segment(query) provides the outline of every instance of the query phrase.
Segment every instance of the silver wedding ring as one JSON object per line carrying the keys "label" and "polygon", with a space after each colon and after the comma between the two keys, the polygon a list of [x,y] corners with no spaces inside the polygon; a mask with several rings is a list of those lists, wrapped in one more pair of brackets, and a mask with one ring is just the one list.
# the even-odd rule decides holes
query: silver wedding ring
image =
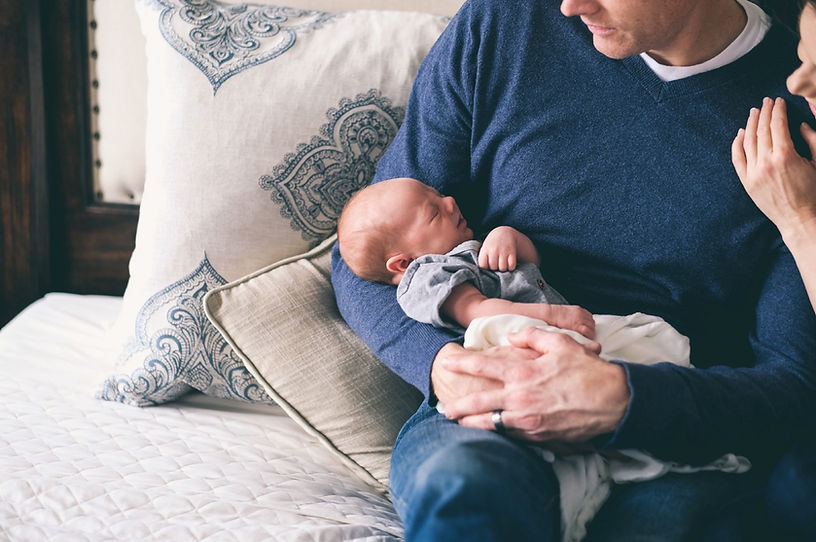
{"label": "silver wedding ring", "polygon": [[491,418],[492,424],[493,422],[495,432],[500,434],[504,434],[505,430],[506,429],[502,419],[502,415],[503,409],[497,409],[492,412]]}

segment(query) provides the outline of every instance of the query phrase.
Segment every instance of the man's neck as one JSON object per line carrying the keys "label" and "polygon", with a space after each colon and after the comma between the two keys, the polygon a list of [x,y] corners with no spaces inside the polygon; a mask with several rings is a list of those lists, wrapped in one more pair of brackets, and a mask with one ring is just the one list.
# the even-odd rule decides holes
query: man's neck
{"label": "man's neck", "polygon": [[647,54],[661,64],[673,66],[690,66],[702,63],[715,57],[731,44],[739,35],[745,27],[747,20],[746,13],[736,0],[710,0],[701,4],[702,8],[697,9],[691,16],[686,29],[692,28],[697,30],[683,32],[683,38],[674,44],[670,50],[664,51],[647,51]]}

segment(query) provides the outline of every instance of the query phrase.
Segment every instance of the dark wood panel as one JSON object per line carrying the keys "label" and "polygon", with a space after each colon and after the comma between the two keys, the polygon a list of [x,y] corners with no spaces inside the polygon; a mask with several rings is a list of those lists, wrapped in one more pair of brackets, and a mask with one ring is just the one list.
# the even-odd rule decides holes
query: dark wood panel
{"label": "dark wood panel", "polygon": [[43,20],[45,43],[44,52],[47,124],[51,190],[52,244],[53,287],[57,290],[82,293],[122,294],[127,281],[127,265],[133,248],[138,211],[136,206],[103,204],[94,200],[91,172],[90,115],[96,114],[89,107],[89,90],[86,5],[84,0],[54,3]]}
{"label": "dark wood panel", "polygon": [[0,0],[0,109],[3,125],[0,135],[0,319],[1,326],[27,304],[50,291],[114,294],[123,293],[127,280],[127,266],[134,242],[138,208],[134,206],[101,204],[94,201],[92,191],[90,134],[89,81],[87,69],[87,21],[84,0],[70,0],[46,3],[42,0]]}
{"label": "dark wood panel", "polygon": [[0,74],[0,108],[4,128],[0,132],[0,266],[0,325],[41,294],[50,282],[49,262],[48,205],[46,167],[46,140],[42,128],[44,117],[42,66],[42,45],[40,27],[40,2],[36,0],[25,2],[0,0]]}
{"label": "dark wood panel", "polygon": [[66,256],[64,270],[60,277],[61,290],[79,293],[92,293],[114,295],[122,295],[128,279],[128,264],[134,245],[138,211],[136,206],[90,205],[80,212],[75,211],[68,214],[64,241]]}

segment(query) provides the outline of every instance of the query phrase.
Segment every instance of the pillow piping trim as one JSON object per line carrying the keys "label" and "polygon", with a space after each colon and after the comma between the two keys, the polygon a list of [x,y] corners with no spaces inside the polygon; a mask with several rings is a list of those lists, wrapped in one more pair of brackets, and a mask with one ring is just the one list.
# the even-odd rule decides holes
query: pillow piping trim
{"label": "pillow piping trim", "polygon": [[304,253],[280,260],[248,275],[209,291],[202,300],[205,314],[212,324],[223,337],[241,359],[247,369],[256,379],[281,408],[308,433],[316,438],[331,451],[340,456],[341,462],[365,482],[383,494],[388,498],[388,488],[364,467],[336,447],[328,436],[308,422],[306,418],[289,402],[276,391],[266,380],[228,332],[221,325],[210,304],[211,299],[223,292],[275,269],[302,259],[312,258],[332,248],[336,240],[336,233],[312,249]]}

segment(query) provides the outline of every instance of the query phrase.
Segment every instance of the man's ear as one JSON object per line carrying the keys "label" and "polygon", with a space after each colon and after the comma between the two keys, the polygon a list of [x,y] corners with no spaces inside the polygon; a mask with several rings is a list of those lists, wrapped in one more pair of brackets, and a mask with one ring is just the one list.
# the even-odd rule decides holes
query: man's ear
{"label": "man's ear", "polygon": [[386,267],[394,276],[397,283],[413,260],[414,259],[403,253],[399,253],[388,258],[386,262]]}

